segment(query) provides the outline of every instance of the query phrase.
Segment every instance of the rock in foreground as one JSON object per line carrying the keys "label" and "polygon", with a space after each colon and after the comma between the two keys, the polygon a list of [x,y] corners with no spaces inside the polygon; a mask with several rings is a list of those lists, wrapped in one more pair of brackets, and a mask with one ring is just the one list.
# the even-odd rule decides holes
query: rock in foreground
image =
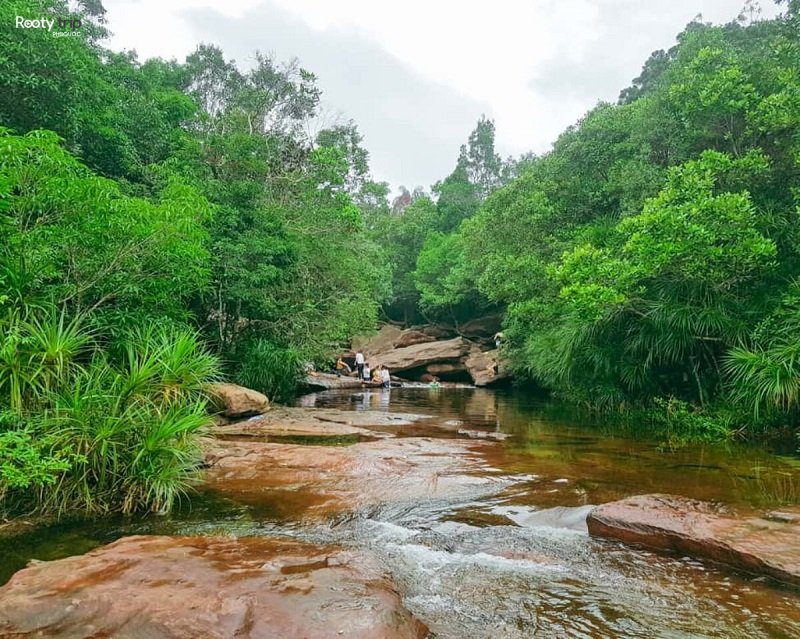
{"label": "rock in foreground", "polygon": [[399,596],[373,560],[357,552],[264,538],[127,537],[85,555],[33,565],[16,573],[0,591],[0,637],[114,637],[118,639],[208,639],[238,637],[256,639],[312,638],[415,639],[426,636],[428,630],[402,606]]}
{"label": "rock in foreground", "polygon": [[672,550],[695,557],[709,559],[751,572],[768,576],[785,583],[800,585],[800,522],[776,522],[754,517],[738,518],[721,512],[711,504],[681,497],[665,495],[643,495],[605,504],[598,507],[589,514],[587,521],[589,534],[660,549]]}

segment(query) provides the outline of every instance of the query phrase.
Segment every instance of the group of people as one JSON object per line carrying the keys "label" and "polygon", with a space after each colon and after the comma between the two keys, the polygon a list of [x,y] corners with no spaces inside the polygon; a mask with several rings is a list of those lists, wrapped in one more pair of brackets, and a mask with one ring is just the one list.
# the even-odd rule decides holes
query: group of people
{"label": "group of people", "polygon": [[[373,369],[367,361],[362,351],[360,350],[356,353],[355,360],[355,365],[358,378],[363,383],[380,383],[386,388],[391,387],[391,376],[389,370],[386,366],[379,365]],[[348,364],[340,357],[336,363],[336,368],[337,374],[345,373],[349,375],[353,372]]]}

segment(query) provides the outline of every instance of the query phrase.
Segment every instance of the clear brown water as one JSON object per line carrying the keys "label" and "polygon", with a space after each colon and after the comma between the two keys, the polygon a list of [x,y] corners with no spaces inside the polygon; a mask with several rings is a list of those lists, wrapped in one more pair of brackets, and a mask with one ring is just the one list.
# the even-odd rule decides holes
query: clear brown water
{"label": "clear brown water", "polygon": [[378,555],[401,590],[407,606],[440,638],[615,637],[800,637],[800,594],[725,568],[679,556],[662,555],[587,536],[579,527],[588,506],[636,494],[665,492],[721,502],[734,509],[747,511],[797,503],[800,498],[800,459],[777,455],[760,448],[699,446],[666,451],[657,441],[629,438],[599,425],[581,425],[581,420],[519,394],[474,390],[392,389],[350,393],[325,393],[302,398],[301,405],[424,413],[434,417],[411,427],[391,428],[399,436],[455,437],[459,428],[510,433],[509,440],[484,447],[486,472],[509,478],[499,488],[469,500],[454,498],[398,500],[329,521],[313,522],[298,516],[304,505],[288,499],[244,504],[208,493],[198,495],[185,510],[169,517],[66,523],[1,540],[0,582],[31,558],[52,559],[80,552],[132,533],[276,535],[363,547]]}

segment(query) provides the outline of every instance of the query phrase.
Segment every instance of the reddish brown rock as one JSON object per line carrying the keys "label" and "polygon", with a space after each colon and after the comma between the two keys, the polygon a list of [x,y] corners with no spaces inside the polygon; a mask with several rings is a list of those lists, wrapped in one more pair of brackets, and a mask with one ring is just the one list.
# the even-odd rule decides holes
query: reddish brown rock
{"label": "reddish brown rock", "polygon": [[472,339],[487,338],[492,337],[501,330],[502,326],[503,315],[499,314],[481,317],[471,320],[458,326],[459,334]]}
{"label": "reddish brown rock", "polygon": [[404,331],[398,327],[390,324],[387,324],[382,326],[376,334],[369,336],[361,336],[357,337],[352,340],[352,350],[353,354],[360,350],[368,355],[372,353],[386,352],[393,349],[396,343],[401,337]]}
{"label": "reddish brown rock", "polygon": [[462,373],[466,373],[467,371],[463,363],[459,361],[454,363],[441,363],[431,364],[426,367],[426,374],[434,376],[449,375]]}
{"label": "reddish brown rock", "polygon": [[324,390],[345,389],[355,389],[363,387],[362,381],[355,377],[325,373],[315,373],[306,376],[304,380],[304,385],[310,389]]}
{"label": "reddish brown rock", "polygon": [[209,639],[237,637],[256,639],[312,638],[415,639],[427,636],[427,629],[402,606],[399,595],[374,561],[358,552],[264,538],[144,537],[128,537],[83,555],[52,562],[39,562],[16,573],[0,591],[0,637],[48,637],[138,639]]}
{"label": "reddish brown rock", "polygon": [[235,418],[261,414],[269,410],[269,402],[266,396],[254,390],[231,383],[220,383],[212,385],[210,392],[219,408],[227,418]]}
{"label": "reddish brown rock", "polygon": [[456,327],[443,325],[426,325],[416,329],[436,339],[448,339],[457,335]]}
{"label": "reddish brown rock", "polygon": [[435,338],[423,332],[415,330],[405,330],[394,340],[393,345],[394,348],[402,348],[421,343],[426,343],[435,341]]}
{"label": "reddish brown rock", "polygon": [[455,495],[471,498],[500,486],[500,479],[480,476],[485,463],[481,452],[490,442],[416,438],[385,439],[342,447],[293,445],[240,441],[218,441],[210,443],[206,455],[207,468],[205,480],[206,487],[241,502],[267,507],[287,517],[302,518],[328,517],[335,513],[366,508],[385,503],[425,498],[442,498]]}
{"label": "reddish brown rock", "polygon": [[473,347],[469,355],[465,361],[465,367],[474,381],[475,385],[481,387],[491,385],[509,378],[507,369],[499,359],[499,350],[482,351],[477,347]]}
{"label": "reddish brown rock", "polygon": [[601,505],[589,514],[587,521],[590,534],[654,548],[675,551],[699,558],[709,559],[751,572],[767,576],[789,584],[800,585],[800,522],[777,522],[755,517],[737,517],[722,511],[711,504],[681,497],[665,495],[643,495]]}
{"label": "reddish brown rock", "polygon": [[371,427],[390,427],[407,426],[420,420],[429,419],[430,416],[408,413],[391,413],[377,410],[349,411],[330,408],[323,409],[292,407],[274,408],[264,415],[233,423],[218,424],[212,430],[213,435],[225,437],[251,437],[255,438],[284,437],[361,437],[370,438],[390,436],[389,434],[367,430]]}
{"label": "reddish brown rock", "polygon": [[423,368],[432,364],[454,363],[458,362],[470,351],[471,343],[463,338],[458,337],[450,340],[421,343],[403,348],[394,349],[386,352],[366,353],[371,363],[387,366],[392,373],[413,369]]}

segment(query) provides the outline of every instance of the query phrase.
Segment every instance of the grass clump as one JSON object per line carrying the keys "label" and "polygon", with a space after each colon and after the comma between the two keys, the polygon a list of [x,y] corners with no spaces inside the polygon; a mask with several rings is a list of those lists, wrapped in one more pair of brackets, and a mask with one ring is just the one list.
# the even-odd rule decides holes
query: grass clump
{"label": "grass clump", "polygon": [[202,461],[197,435],[209,424],[205,386],[217,377],[217,359],[205,351],[197,334],[187,329],[150,324],[118,337],[111,344],[84,326],[80,318],[70,320],[54,312],[38,312],[29,317],[10,316],[2,322],[0,334],[0,509],[10,513],[26,510],[60,514],[77,509],[90,513],[149,511],[168,511],[190,486]]}

